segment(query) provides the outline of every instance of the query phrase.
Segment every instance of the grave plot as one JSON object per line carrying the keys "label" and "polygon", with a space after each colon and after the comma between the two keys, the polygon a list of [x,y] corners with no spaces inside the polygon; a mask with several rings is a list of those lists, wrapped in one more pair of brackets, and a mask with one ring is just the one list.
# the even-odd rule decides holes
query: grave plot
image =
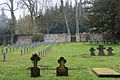
{"label": "grave plot", "polygon": [[95,56],[94,50],[95,51],[94,47],[93,47],[91,48],[90,48],[89,52],[90,50],[90,56]]}
{"label": "grave plot", "polygon": [[59,58],[58,62],[60,65],[60,66],[56,68],[56,75],[59,76],[68,76],[68,69],[69,68],[65,67],[65,63],[67,62],[65,58],[64,60],[64,57],[60,57],[60,60]]}
{"label": "grave plot", "polygon": [[97,48],[99,51],[98,55],[101,56],[105,56],[105,52],[104,51],[105,47],[103,45],[99,45],[99,47]]}
{"label": "grave plot", "polygon": [[35,54],[33,55],[32,56],[30,59],[33,63],[34,65],[31,69],[31,75],[32,77],[36,77],[40,76],[40,68],[37,67],[37,63],[40,59],[41,58],[37,56],[39,55]]}
{"label": "grave plot", "polygon": [[107,55],[109,56],[113,56],[112,50],[113,51],[112,47],[108,47],[107,51],[108,51]]}
{"label": "grave plot", "polygon": [[108,68],[92,68],[92,70],[97,76],[102,77],[117,77],[115,78],[120,77],[120,73],[119,73],[112,69]]}

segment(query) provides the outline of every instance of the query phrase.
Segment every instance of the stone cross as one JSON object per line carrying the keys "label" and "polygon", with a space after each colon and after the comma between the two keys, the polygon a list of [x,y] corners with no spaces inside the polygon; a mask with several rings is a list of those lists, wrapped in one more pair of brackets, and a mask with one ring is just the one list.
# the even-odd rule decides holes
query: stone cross
{"label": "stone cross", "polygon": [[104,49],[105,49],[103,45],[99,45],[99,47],[97,48],[99,51],[98,55],[101,56],[105,56]]}
{"label": "stone cross", "polygon": [[65,67],[66,59],[65,61],[64,57],[60,57],[60,60],[59,58],[58,62],[60,65],[60,66],[56,68],[56,69],[57,74],[55,75],[60,76],[68,76],[68,69],[69,68]]}
{"label": "stone cross", "polygon": [[24,48],[24,54],[26,54],[26,48]]}
{"label": "stone cross", "polygon": [[21,49],[21,56],[23,54],[22,47]]}
{"label": "stone cross", "polygon": [[27,46],[27,54],[29,52],[29,48]]}
{"label": "stone cross", "polygon": [[36,54],[32,55],[33,56],[29,59],[33,62],[33,67],[31,69],[31,75],[32,77],[36,77],[40,76],[40,70],[37,66],[37,62],[41,59],[40,58],[37,54]]}
{"label": "stone cross", "polygon": [[3,56],[3,61],[6,61],[6,53],[4,51]]}
{"label": "stone cross", "polygon": [[108,47],[107,52],[108,50],[108,54],[106,55],[111,56],[113,55],[112,51],[113,51],[112,47]]}
{"label": "stone cross", "polygon": [[1,48],[2,54],[4,54],[4,48]]}
{"label": "stone cross", "polygon": [[14,53],[15,50],[14,45],[13,47],[12,45],[13,51]]}
{"label": "stone cross", "polygon": [[8,48],[6,46],[6,55],[8,52]]}
{"label": "stone cross", "polygon": [[42,59],[43,55],[42,50],[40,53],[40,56]]}
{"label": "stone cross", "polygon": [[38,55],[41,59],[40,55],[40,51],[39,50]]}
{"label": "stone cross", "polygon": [[99,43],[98,39],[97,41],[96,41],[98,45]]}
{"label": "stone cross", "polygon": [[94,47],[90,48],[89,52],[90,50],[90,55],[93,56],[95,56],[94,50],[95,51]]}
{"label": "stone cross", "polygon": [[92,44],[92,40],[90,40],[90,44]]}
{"label": "stone cross", "polygon": [[12,52],[12,46],[10,46],[10,52]]}

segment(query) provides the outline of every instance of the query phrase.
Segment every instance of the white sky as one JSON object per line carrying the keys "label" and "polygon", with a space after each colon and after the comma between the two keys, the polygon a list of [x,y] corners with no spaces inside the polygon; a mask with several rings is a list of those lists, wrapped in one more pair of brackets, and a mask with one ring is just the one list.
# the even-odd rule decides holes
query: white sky
{"label": "white sky", "polygon": [[[26,10],[19,9],[16,11],[15,12],[16,19],[19,19],[20,15],[22,16],[28,14],[28,11]],[[59,6],[60,4],[60,0],[51,0],[52,2],[51,1],[52,5],[55,5],[57,3]],[[8,17],[9,19],[10,17],[10,12],[9,11],[5,11],[5,13]],[[10,2],[7,0],[0,0],[0,4],[4,3],[5,2]],[[70,2],[71,1],[72,1],[73,5],[75,4],[75,0],[69,0],[68,1]],[[1,13],[1,8],[4,6],[0,6],[0,15]],[[5,8],[7,8],[8,9],[6,5]],[[13,0],[16,1],[17,3],[17,0]],[[62,1],[66,1],[68,0],[65,0]],[[17,6],[15,5],[14,5],[15,7]],[[78,1],[79,1],[80,0],[78,0]]]}

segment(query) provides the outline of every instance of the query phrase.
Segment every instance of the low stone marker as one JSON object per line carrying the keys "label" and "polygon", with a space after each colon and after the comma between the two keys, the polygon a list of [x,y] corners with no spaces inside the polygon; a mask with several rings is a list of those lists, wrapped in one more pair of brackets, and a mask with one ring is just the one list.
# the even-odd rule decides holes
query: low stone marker
{"label": "low stone marker", "polygon": [[24,54],[26,54],[26,48],[24,48]]}
{"label": "low stone marker", "polygon": [[92,42],[94,41],[90,40],[90,44],[92,44]]}
{"label": "low stone marker", "polygon": [[37,63],[40,59],[38,55],[36,54],[32,55],[32,57],[30,59],[33,63],[34,66],[31,68],[31,76],[34,77],[39,77],[40,75],[40,70],[37,66]]}
{"label": "low stone marker", "polygon": [[60,57],[60,60],[59,58],[58,62],[60,65],[60,66],[56,68],[56,69],[57,74],[55,75],[60,76],[68,76],[68,69],[69,68],[65,67],[66,59],[65,61],[64,57]]}
{"label": "low stone marker", "polygon": [[3,56],[3,61],[6,61],[6,53],[4,51]]}
{"label": "low stone marker", "polygon": [[103,45],[99,45],[99,47],[97,48],[99,51],[98,55],[101,56],[105,56],[104,49],[105,49]]}
{"label": "low stone marker", "polygon": [[10,52],[12,52],[12,46],[10,46]]}
{"label": "low stone marker", "polygon": [[21,51],[21,56],[23,53],[22,47],[20,53]]}
{"label": "low stone marker", "polygon": [[13,44],[12,47],[12,52],[16,51],[15,50]]}
{"label": "low stone marker", "polygon": [[8,48],[6,46],[6,54],[8,54]]}
{"label": "low stone marker", "polygon": [[25,52],[29,53],[29,48],[27,46],[27,51]]}
{"label": "low stone marker", "polygon": [[92,68],[92,71],[99,77],[120,77],[120,73],[117,72],[112,69],[108,68]]}
{"label": "low stone marker", "polygon": [[90,48],[89,52],[90,50],[90,55],[93,56],[95,56],[94,50],[95,51],[94,47]]}
{"label": "low stone marker", "polygon": [[4,54],[4,48],[1,48],[2,54]]}
{"label": "low stone marker", "polygon": [[40,54],[40,50],[38,53],[39,58],[41,55]]}
{"label": "low stone marker", "polygon": [[108,54],[106,55],[110,56],[113,56],[112,50],[113,51],[112,47],[108,47],[107,52],[108,50]]}
{"label": "low stone marker", "polygon": [[97,41],[96,41],[98,45],[99,43],[98,39]]}

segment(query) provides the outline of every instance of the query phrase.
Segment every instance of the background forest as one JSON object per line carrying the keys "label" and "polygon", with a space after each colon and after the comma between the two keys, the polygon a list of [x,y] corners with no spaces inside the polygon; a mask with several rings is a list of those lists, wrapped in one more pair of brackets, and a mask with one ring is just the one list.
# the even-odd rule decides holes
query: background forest
{"label": "background forest", "polygon": [[[13,41],[14,35],[19,34],[36,34],[40,33],[45,34],[57,34],[66,33],[74,35],[78,33],[87,32],[98,33],[102,33],[106,35],[108,35],[108,39],[111,39],[112,36],[113,41],[116,42],[116,40],[119,40],[120,30],[119,23],[120,25],[120,7],[119,5],[120,1],[116,0],[78,0],[80,1],[76,0],[74,2],[75,3],[73,6],[73,2],[68,1],[61,0],[53,6],[54,5],[50,5],[54,3],[52,0],[47,0],[45,1],[43,0],[43,3],[40,2],[40,0],[18,0],[16,1],[12,0],[8,0],[7,2],[0,4],[2,6],[1,10],[0,25],[0,35],[1,41],[2,43],[7,40],[10,40],[7,42],[12,43],[13,43]],[[23,14],[19,16],[19,18],[20,19],[16,20],[15,11],[17,10],[20,9],[24,10]],[[7,10],[12,14],[10,14],[11,16],[9,20],[5,14],[6,9]],[[26,11],[28,11],[26,16],[24,13]],[[17,7],[13,6],[16,5],[17,5]]]}

